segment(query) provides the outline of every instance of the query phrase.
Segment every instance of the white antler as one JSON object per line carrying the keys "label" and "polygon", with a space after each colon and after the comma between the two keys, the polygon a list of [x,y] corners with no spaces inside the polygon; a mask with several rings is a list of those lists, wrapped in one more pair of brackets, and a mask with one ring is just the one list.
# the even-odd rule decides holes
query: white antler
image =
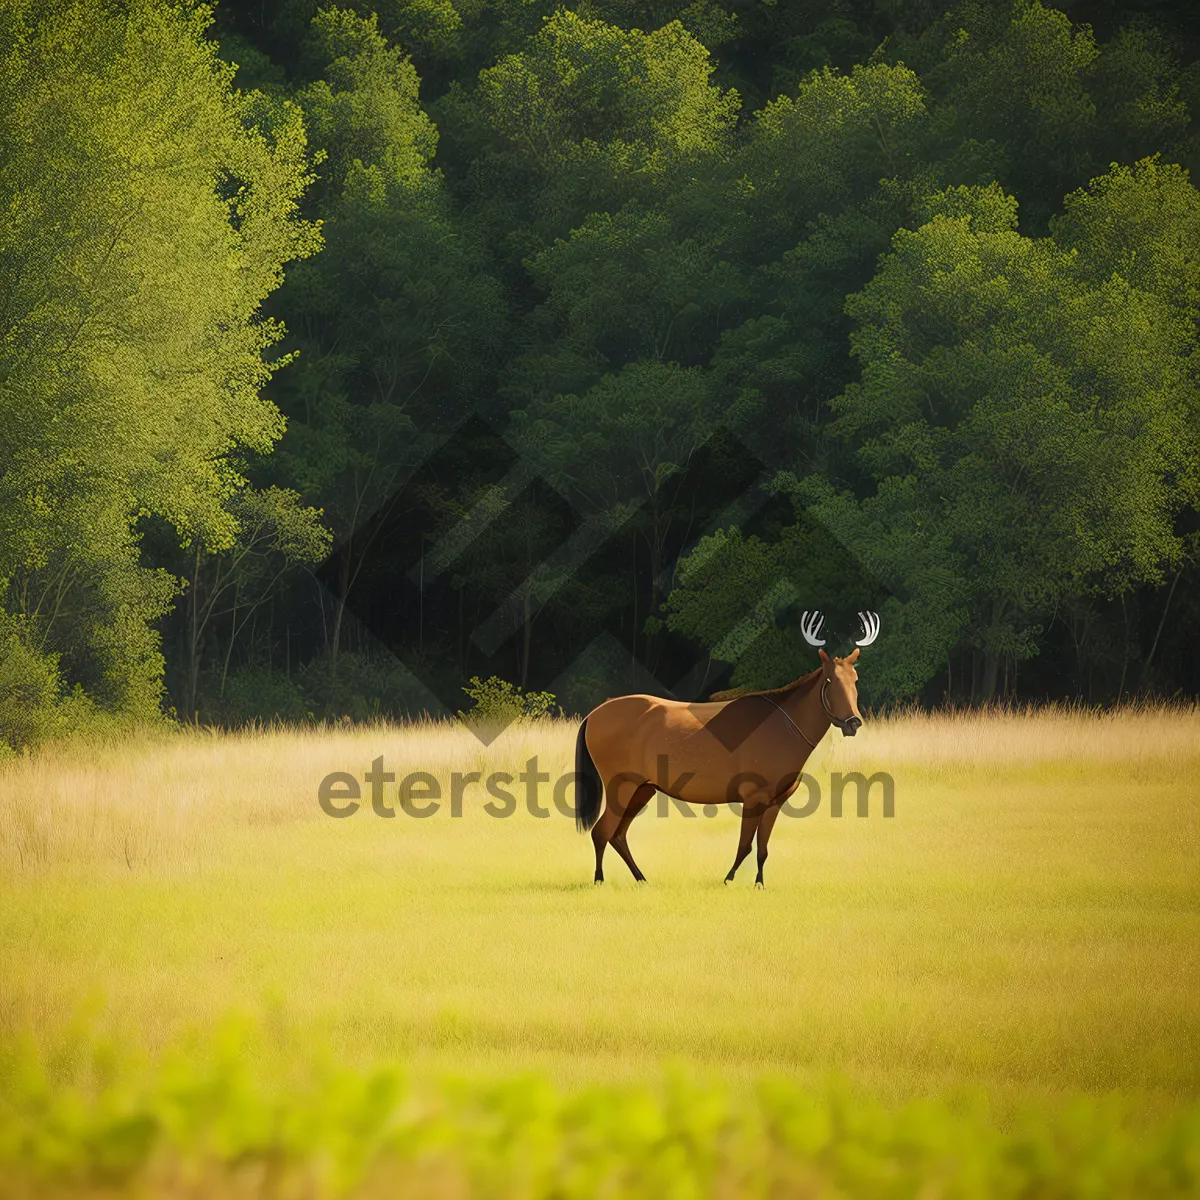
{"label": "white antler", "polygon": [[824,615],[819,611],[811,611],[805,610],[802,615],[801,624],[801,629],[806,642],[816,647],[825,646],[825,640],[817,638],[824,621]]}
{"label": "white antler", "polygon": [[858,615],[863,628],[863,638],[854,643],[860,647],[867,646],[875,641],[880,631],[880,618],[875,612],[859,612]]}

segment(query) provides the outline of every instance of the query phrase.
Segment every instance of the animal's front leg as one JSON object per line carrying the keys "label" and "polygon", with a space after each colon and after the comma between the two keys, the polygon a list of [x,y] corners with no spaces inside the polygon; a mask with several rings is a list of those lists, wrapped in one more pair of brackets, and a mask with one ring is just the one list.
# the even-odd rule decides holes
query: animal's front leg
{"label": "animal's front leg", "polygon": [[764,868],[768,853],[768,844],[773,826],[782,806],[781,801],[773,801],[762,814],[758,824],[757,838],[758,842],[757,858],[758,868],[755,887],[764,889]]}
{"label": "animal's front leg", "polygon": [[736,856],[733,865],[725,878],[725,884],[732,882],[740,865],[749,854],[758,825],[762,810],[748,801],[743,806],[739,840]]}

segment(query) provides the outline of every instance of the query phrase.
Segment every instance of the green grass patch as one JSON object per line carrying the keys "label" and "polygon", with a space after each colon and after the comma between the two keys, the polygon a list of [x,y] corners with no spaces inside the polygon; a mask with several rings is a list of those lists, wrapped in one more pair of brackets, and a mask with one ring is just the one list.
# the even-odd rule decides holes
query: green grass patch
{"label": "green grass patch", "polygon": [[[735,814],[640,816],[629,837],[651,885],[638,889],[611,853],[604,888],[592,887],[591,845],[566,818],[526,812],[497,821],[469,793],[461,816],[328,819],[317,806],[317,784],[331,770],[362,774],[381,754],[389,771],[428,770],[447,785],[451,772],[521,771],[534,753],[552,777],[572,769],[574,727],[553,721],[514,728],[486,747],[455,726],[179,736],[96,747],[64,747],[0,765],[0,1050],[7,1054],[0,1136],[22,1179],[98,1188],[119,1144],[132,1147],[112,1186],[173,1189],[173,1171],[201,1171],[199,1191],[407,1187],[433,1195],[664,1195],[668,1176],[688,1195],[915,1194],[919,1176],[941,1195],[1168,1194],[1194,1186],[1195,1111],[1200,1099],[1200,722],[1194,712],[914,717],[868,724],[856,739],[824,741],[810,768],[824,782],[833,770],[890,770],[896,781],[896,814],[779,819],[763,892],[752,890],[753,871],[723,887],[738,833]],[[679,1167],[686,1122],[672,1087],[721,1129]],[[211,1049],[230,1012],[248,1013],[263,1032],[231,1054]],[[68,1050],[81,1011],[114,1065],[106,1076],[93,1049]],[[506,1159],[495,1139],[510,1125],[542,1147]],[[789,1141],[787,1111],[806,1129],[832,1130],[820,1144]],[[381,1088],[379,1127],[349,1114]],[[177,1091],[218,1097],[193,1122]],[[621,1133],[626,1112],[658,1133]]]}
{"label": "green grass patch", "polygon": [[1192,1107],[1150,1125],[1133,1117],[1119,1099],[1078,1100],[1050,1111],[1031,1106],[998,1125],[982,1100],[954,1107],[926,1100],[888,1108],[838,1084],[810,1090],[785,1077],[760,1080],[748,1095],[685,1071],[666,1071],[653,1084],[587,1087],[564,1092],[536,1073],[491,1083],[459,1077],[417,1087],[397,1068],[350,1070],[327,1057],[279,1058],[278,1047],[254,1050],[250,1043],[263,1032],[228,1022],[212,1041],[176,1046],[150,1067],[98,1042],[65,1044],[48,1057],[9,1046],[0,1063],[0,1194],[349,1196],[406,1195],[582,1200],[600,1196],[636,1198],[767,1197],[1156,1197],[1200,1195],[1200,1108]]}

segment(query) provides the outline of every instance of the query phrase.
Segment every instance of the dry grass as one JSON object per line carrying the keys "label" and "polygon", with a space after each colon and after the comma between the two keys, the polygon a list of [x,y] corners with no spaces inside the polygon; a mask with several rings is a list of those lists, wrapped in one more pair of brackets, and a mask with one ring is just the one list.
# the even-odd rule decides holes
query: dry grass
{"label": "dry grass", "polygon": [[611,851],[605,889],[591,887],[590,845],[562,815],[487,817],[480,788],[469,788],[462,817],[378,819],[367,806],[347,820],[328,819],[317,806],[318,782],[332,770],[362,775],[380,754],[388,771],[431,771],[448,793],[450,772],[520,771],[533,755],[553,779],[571,769],[575,726],[553,721],[511,730],[487,748],[453,725],[176,735],[115,745],[66,747],[0,766],[0,1037],[26,1032],[48,1045],[87,1007],[122,1039],[156,1052],[189,1028],[210,1029],[232,1008],[263,1014],[280,1048],[299,1055],[319,1041],[350,1062],[406,1061],[417,1071],[503,1075],[536,1067],[562,1083],[652,1079],[664,1061],[683,1061],[736,1082],[779,1071],[813,1082],[837,1072],[888,1100],[985,1090],[1000,1109],[1028,1098],[1118,1090],[1156,1110],[1200,1097],[1200,718],[1194,710],[1145,709],[1102,715],[1070,711],[896,717],[870,723],[855,740],[827,737],[809,768],[824,787],[832,770],[888,770],[896,780],[896,816],[831,819],[826,801],[812,818],[778,823],[764,893],[751,891],[752,868],[730,889],[720,885],[737,840],[735,815],[640,817],[630,840],[652,886],[637,890]]}

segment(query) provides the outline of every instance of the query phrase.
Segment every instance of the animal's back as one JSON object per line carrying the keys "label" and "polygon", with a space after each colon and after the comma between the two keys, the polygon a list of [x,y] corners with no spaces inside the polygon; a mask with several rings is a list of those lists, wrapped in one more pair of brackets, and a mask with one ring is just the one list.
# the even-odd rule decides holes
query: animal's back
{"label": "animal's back", "polygon": [[693,704],[644,694],[632,694],[605,701],[587,716],[586,741],[594,761],[606,781],[618,774],[658,780],[664,769],[676,770],[674,763],[691,762],[698,754],[706,761],[716,748],[707,746],[704,738],[696,738],[711,718],[724,706],[720,703]]}
{"label": "animal's back", "polygon": [[613,729],[619,729],[624,736],[636,735],[651,729],[655,731],[676,730],[689,733],[705,724],[723,705],[719,702],[691,703],[645,694],[630,694],[605,701],[587,716],[590,746],[592,730],[600,738]]}

